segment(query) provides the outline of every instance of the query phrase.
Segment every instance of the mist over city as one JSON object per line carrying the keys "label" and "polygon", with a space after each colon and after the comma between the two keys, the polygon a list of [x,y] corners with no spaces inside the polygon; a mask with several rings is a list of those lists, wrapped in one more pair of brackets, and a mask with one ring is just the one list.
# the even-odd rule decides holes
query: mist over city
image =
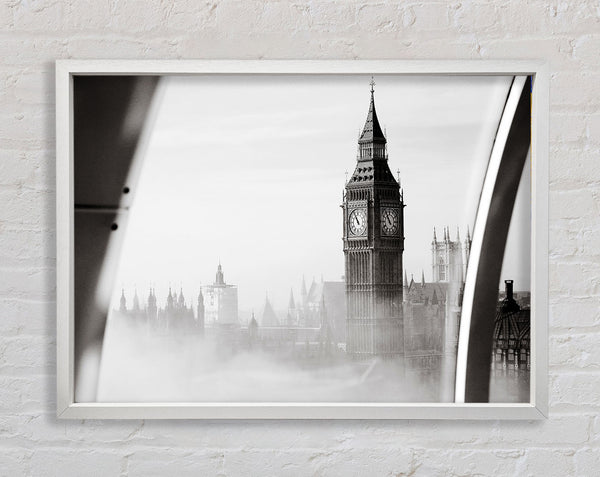
{"label": "mist over city", "polygon": [[[479,194],[510,81],[509,77],[435,78],[395,78],[383,76],[369,82],[369,77],[335,78],[325,82],[306,79],[173,78],[166,80],[127,230],[103,346],[98,400],[118,402],[452,402],[463,291]],[[494,355],[491,401],[528,401],[529,351],[525,331],[529,314],[529,167],[522,177],[509,235],[501,280],[497,320],[507,313],[522,326],[522,344]],[[381,204],[371,209],[363,194],[381,198]],[[381,247],[381,253],[371,256],[365,251]]]}

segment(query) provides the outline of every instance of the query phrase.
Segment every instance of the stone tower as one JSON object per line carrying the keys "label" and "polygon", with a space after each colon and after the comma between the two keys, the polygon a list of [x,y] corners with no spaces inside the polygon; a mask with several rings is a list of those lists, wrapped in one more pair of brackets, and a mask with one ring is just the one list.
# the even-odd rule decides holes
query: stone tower
{"label": "stone tower", "polygon": [[366,122],[359,139],[356,167],[345,188],[343,206],[343,245],[345,257],[345,269],[347,312],[347,353],[355,357],[381,356],[390,358],[404,356],[402,303],[403,299],[403,284],[402,280],[404,243],[403,200],[402,192],[388,165],[387,142],[376,115],[372,80],[370,103]]}

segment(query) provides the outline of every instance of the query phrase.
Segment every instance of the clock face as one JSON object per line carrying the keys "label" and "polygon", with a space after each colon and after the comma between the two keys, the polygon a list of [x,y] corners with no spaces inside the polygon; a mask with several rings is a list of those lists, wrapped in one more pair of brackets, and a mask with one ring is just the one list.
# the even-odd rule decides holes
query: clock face
{"label": "clock face", "polygon": [[399,214],[397,209],[387,208],[383,208],[381,214],[381,221],[382,231],[384,235],[393,235],[398,233],[399,227]]}
{"label": "clock face", "polygon": [[367,219],[366,210],[362,208],[352,210],[349,216],[349,229],[352,235],[357,236],[361,236],[365,234],[367,226]]}

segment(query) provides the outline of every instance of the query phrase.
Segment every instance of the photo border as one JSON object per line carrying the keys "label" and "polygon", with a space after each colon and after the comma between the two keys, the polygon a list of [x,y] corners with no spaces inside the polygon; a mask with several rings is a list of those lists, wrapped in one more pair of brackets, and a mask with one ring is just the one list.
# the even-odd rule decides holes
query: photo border
{"label": "photo border", "polygon": [[[75,419],[540,419],[548,416],[548,175],[549,72],[548,63],[540,60],[241,60],[57,60],[56,65],[56,161],[57,293],[57,417]],[[282,75],[532,75],[531,144],[531,343],[530,402],[525,403],[271,403],[178,402],[174,403],[76,403],[74,399],[74,288],[73,79],[73,75],[199,75],[227,74]]]}

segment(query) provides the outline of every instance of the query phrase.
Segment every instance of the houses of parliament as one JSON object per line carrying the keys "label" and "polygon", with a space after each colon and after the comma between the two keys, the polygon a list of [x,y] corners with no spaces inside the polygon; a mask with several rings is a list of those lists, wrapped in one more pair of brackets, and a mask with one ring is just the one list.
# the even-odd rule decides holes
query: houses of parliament
{"label": "houses of parliament", "polygon": [[[375,106],[374,82],[372,80],[367,118],[358,140],[355,168],[345,185],[342,207],[342,248],[344,256],[344,281],[313,281],[308,288],[303,277],[299,291],[291,291],[286,311],[277,313],[267,296],[260,314],[240,318],[238,314],[237,287],[225,281],[222,267],[219,263],[213,284],[202,286],[197,297],[187,302],[181,289],[178,294],[169,289],[162,308],[158,307],[155,289],[150,289],[145,305],[140,305],[136,292],[131,307],[127,307],[126,296],[122,294],[118,315],[130,317],[159,332],[183,332],[217,336],[221,343],[233,350],[259,348],[294,357],[324,357],[359,362],[373,358],[402,361],[408,369],[427,372],[435,376],[441,372],[444,361],[454,363],[456,355],[463,289],[471,246],[470,230],[461,239],[458,227],[453,234],[449,227],[432,228],[432,242],[423,246],[431,249],[431,282],[426,282],[423,270],[420,277],[408,277],[403,265],[405,233],[404,220],[405,196],[399,182],[391,172],[388,162],[387,139],[380,125]],[[498,369],[529,370],[528,297],[513,294],[511,282],[498,306],[492,365]]]}

